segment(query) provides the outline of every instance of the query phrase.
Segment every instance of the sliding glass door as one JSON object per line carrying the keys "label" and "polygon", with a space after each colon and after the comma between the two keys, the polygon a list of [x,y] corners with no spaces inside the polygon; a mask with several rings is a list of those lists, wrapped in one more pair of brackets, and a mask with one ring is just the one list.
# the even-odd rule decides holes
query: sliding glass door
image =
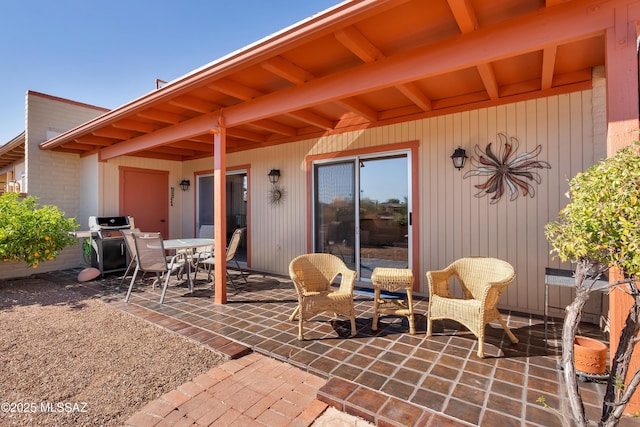
{"label": "sliding glass door", "polygon": [[384,155],[360,156],[327,162],[314,163],[314,248],[316,252],[332,253],[342,258],[346,264],[358,271],[360,280],[370,279],[374,267],[410,268],[410,204],[409,153],[403,152]]}
{"label": "sliding glass door", "polygon": [[[247,215],[247,195],[248,191],[247,182],[247,175],[246,171],[233,171],[226,174],[226,204],[227,226],[227,244],[234,231],[238,228],[246,227]],[[213,182],[213,174],[207,174],[197,176],[196,228],[196,230],[210,228],[214,225],[213,216],[213,197],[214,193]],[[243,241],[240,248],[243,253],[246,249],[246,242]]]}

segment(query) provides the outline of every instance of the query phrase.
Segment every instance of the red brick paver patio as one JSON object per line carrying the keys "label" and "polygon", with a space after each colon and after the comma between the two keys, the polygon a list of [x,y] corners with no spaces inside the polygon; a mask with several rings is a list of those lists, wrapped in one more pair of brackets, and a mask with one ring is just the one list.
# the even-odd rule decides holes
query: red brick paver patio
{"label": "red brick paver patio", "polygon": [[[102,279],[83,284],[106,302],[117,308],[226,354],[231,360],[145,406],[127,422],[133,426],[170,425],[214,425],[309,426],[329,405],[377,425],[394,426],[425,426],[448,425],[562,426],[567,424],[561,413],[568,413],[562,374],[557,368],[560,352],[557,346],[561,325],[558,319],[550,324],[550,342],[545,346],[543,319],[532,315],[505,312],[505,319],[521,342],[512,345],[498,324],[488,326],[484,360],[477,358],[476,338],[454,322],[436,322],[434,338],[424,339],[426,300],[416,296],[416,335],[410,335],[406,318],[382,316],[377,331],[371,331],[372,299],[369,292],[361,292],[356,296],[357,336],[351,339],[348,321],[319,316],[306,324],[306,341],[297,341],[297,323],[287,320],[297,303],[293,286],[287,278],[254,273],[237,295],[229,287],[228,304],[214,305],[210,284],[198,280],[193,295],[181,284],[171,284],[164,305],[159,305],[159,291],[144,283],[136,287],[129,304],[122,302],[125,289],[118,289],[119,277]],[[596,382],[579,383],[590,420],[598,420],[604,384]],[[594,325],[582,325],[580,333],[604,339]],[[72,270],[51,280],[74,281],[78,271]],[[637,419],[625,416],[620,426],[640,425]],[[541,395],[555,411],[542,408],[536,401]]]}

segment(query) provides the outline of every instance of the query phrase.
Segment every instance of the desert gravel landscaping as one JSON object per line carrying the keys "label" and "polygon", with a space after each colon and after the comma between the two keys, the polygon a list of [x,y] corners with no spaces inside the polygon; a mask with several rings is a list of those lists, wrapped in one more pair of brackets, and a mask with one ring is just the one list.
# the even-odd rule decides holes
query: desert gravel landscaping
{"label": "desert gravel landscaping", "polygon": [[25,279],[0,281],[0,376],[2,384],[0,391],[0,426],[48,426],[55,425],[110,426],[121,425],[132,415],[147,403],[225,361],[225,357],[201,345],[120,311],[82,291],[82,287],[66,286],[35,277]]}

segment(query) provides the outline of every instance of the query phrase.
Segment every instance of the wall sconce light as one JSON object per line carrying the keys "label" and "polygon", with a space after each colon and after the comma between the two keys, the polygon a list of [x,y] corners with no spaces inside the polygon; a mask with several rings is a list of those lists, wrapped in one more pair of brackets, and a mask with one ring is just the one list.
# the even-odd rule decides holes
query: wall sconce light
{"label": "wall sconce light", "polygon": [[451,156],[455,169],[456,167],[459,171],[464,167],[467,157],[466,152],[463,148],[458,147]]}
{"label": "wall sconce light", "polygon": [[182,191],[186,191],[189,189],[190,185],[190,180],[184,179],[179,183],[179,185],[182,190]]}
{"label": "wall sconce light", "polygon": [[269,182],[270,180],[271,184],[276,184],[278,181],[280,177],[280,170],[276,169],[272,169],[268,174]]}

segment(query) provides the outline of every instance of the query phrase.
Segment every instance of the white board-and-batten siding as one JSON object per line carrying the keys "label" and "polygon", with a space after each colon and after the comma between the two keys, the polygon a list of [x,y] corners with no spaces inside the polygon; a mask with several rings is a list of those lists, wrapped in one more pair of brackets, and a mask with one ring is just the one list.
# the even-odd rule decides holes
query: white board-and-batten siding
{"label": "white board-and-batten siding", "polygon": [[[420,225],[418,267],[421,294],[428,294],[425,271],[443,268],[456,259],[467,256],[491,256],[506,260],[516,268],[517,278],[502,297],[500,307],[535,313],[543,313],[544,267],[568,268],[550,255],[550,247],[545,237],[544,228],[567,202],[568,179],[602,159],[606,152],[605,130],[593,128],[598,115],[594,111],[594,89],[572,93],[341,134],[229,155],[226,165],[251,164],[250,196],[251,268],[287,275],[289,260],[307,251],[308,199],[306,157],[332,153],[376,148],[384,152],[387,145],[417,141],[419,145],[417,179],[414,185],[418,185]],[[477,189],[473,186],[484,182],[485,178],[463,176],[474,167],[469,160],[461,172],[453,167],[450,156],[459,145],[472,158],[476,145],[484,151],[488,142],[499,145],[498,132],[519,139],[518,153],[531,152],[539,145],[543,148],[537,159],[550,163],[551,169],[540,169],[541,184],[532,183],[535,193],[534,198],[521,194],[511,202],[508,191],[496,204],[490,204],[490,196],[476,197]],[[270,184],[266,176],[271,168],[281,169],[280,183],[286,191],[284,201],[273,207],[268,198]],[[570,292],[551,289],[551,305],[568,304]],[[191,163],[189,167],[196,171],[211,168],[211,159]],[[602,89],[596,98],[605,99]]]}

